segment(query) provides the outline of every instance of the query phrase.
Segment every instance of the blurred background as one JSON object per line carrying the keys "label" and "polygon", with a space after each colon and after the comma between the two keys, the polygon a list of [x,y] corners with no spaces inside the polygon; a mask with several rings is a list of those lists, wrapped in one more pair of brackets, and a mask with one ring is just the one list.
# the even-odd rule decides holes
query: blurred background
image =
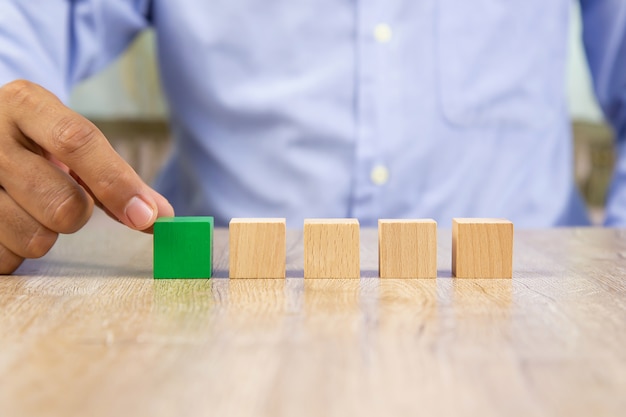
{"label": "blurred background", "polygon": [[[128,160],[145,180],[150,181],[154,178],[168,151],[170,139],[167,123],[167,108],[161,92],[154,43],[154,35],[150,30],[140,36],[123,56],[101,73],[78,86],[72,94],[70,105],[96,123],[123,157]],[[603,216],[603,207],[613,165],[612,131],[605,123],[594,96],[581,39],[581,25],[578,4],[572,8],[569,44],[569,62],[566,82],[575,144],[575,165],[573,174],[587,202],[594,222],[601,223]]]}

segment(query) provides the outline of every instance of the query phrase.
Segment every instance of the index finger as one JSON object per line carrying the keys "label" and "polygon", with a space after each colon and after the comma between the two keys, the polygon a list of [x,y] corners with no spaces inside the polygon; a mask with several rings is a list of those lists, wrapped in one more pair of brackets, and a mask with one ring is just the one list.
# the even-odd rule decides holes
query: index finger
{"label": "index finger", "polygon": [[159,215],[173,215],[173,211],[166,200],[145,184],[128,163],[117,154],[108,141],[95,125],[85,118],[63,105],[57,97],[42,87],[26,81],[18,81],[11,84],[4,102],[9,118],[24,135],[36,143],[78,175],[102,204],[123,223],[135,229],[142,230],[150,227]]}

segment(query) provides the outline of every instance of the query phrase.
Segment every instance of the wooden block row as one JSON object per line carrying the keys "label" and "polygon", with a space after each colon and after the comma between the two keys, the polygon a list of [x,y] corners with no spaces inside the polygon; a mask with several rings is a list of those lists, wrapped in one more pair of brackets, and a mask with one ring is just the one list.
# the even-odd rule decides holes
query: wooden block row
{"label": "wooden block row", "polygon": [[[510,221],[499,219],[460,219],[453,219],[452,242],[452,274],[460,278],[512,278],[513,225]],[[213,218],[182,218],[158,219],[154,229],[154,278],[195,278],[211,276],[211,267],[213,224]],[[437,278],[437,223],[430,219],[404,220],[392,220],[380,219],[378,228],[379,274],[380,278]],[[239,219],[231,219],[229,227],[230,278],[285,278],[286,260],[286,219]],[[360,278],[359,222],[355,219],[307,219],[304,223],[304,278]]]}

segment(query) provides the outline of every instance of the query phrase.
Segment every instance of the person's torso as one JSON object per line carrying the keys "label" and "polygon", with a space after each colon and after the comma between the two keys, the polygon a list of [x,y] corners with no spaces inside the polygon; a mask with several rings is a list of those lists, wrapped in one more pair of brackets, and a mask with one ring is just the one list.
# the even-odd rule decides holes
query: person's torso
{"label": "person's torso", "polygon": [[221,225],[231,217],[286,217],[291,226],[298,226],[304,217],[357,217],[365,225],[374,225],[378,218],[430,217],[447,227],[452,217],[507,217],[524,227],[587,222],[572,183],[570,137],[564,89],[569,0],[547,2],[539,0],[444,0],[365,2],[313,0],[294,2],[155,0],[153,17],[158,39],[161,69],[177,141],[174,155],[158,184],[181,214],[212,214]]}

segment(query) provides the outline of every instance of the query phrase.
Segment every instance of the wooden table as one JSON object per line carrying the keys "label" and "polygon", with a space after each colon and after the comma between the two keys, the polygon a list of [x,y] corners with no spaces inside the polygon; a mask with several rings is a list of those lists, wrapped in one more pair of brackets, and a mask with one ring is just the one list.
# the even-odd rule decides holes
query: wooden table
{"label": "wooden table", "polygon": [[151,236],[132,232],[98,215],[81,233],[62,237],[51,253],[42,259],[26,262],[16,276],[0,277],[0,416],[339,416],[554,416],[626,416],[626,231],[602,229],[516,231],[513,280],[450,279],[450,230],[439,230],[439,279],[383,280],[376,278],[376,230],[362,230],[362,280],[302,280],[301,232],[292,232],[288,238],[288,278],[284,280],[227,280],[227,231],[216,232],[216,279],[154,281],[151,277]]}

